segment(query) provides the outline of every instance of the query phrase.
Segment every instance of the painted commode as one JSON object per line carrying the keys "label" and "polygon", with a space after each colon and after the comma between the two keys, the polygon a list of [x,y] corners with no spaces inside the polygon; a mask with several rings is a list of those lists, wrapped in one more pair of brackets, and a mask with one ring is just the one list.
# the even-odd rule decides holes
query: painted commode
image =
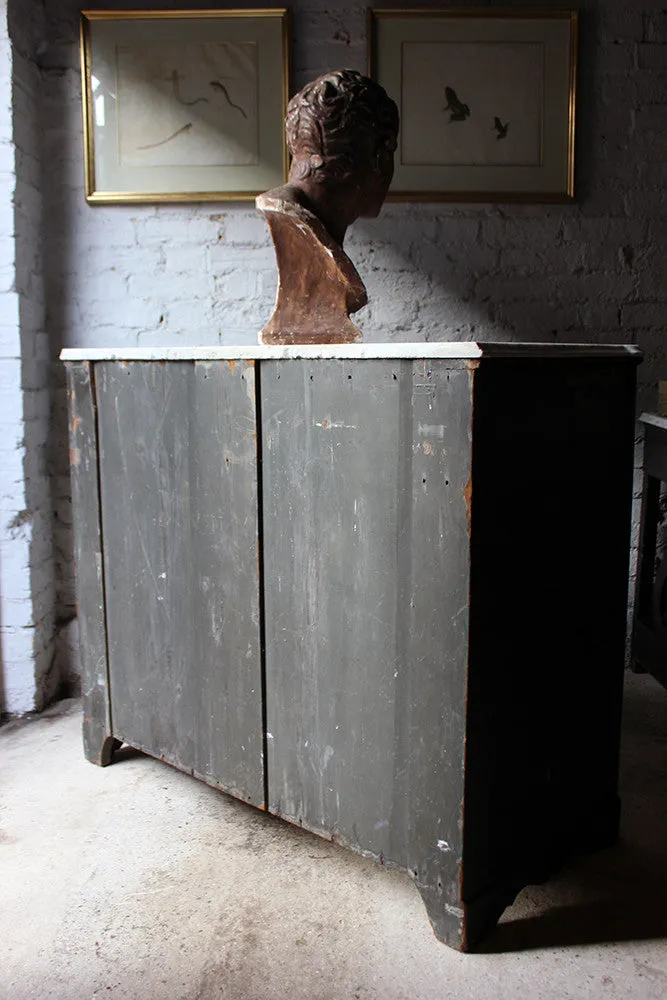
{"label": "painted commode", "polygon": [[439,343],[126,350],[67,351],[79,610],[84,677],[84,743],[89,760],[107,765],[119,740],[136,747],[262,809],[410,873],[425,902],[435,934],[454,948],[469,949],[486,933],[522,886],[545,878],[574,852],[613,843],[618,829],[617,770],[626,609],[637,351],[630,347]]}

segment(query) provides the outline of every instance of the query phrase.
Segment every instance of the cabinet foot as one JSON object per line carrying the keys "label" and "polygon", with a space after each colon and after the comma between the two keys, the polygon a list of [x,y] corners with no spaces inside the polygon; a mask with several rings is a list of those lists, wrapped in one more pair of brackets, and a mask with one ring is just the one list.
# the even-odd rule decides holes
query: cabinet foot
{"label": "cabinet foot", "polygon": [[105,767],[112,763],[114,753],[122,746],[122,741],[112,736],[106,735],[97,738],[96,740],[91,739],[91,734],[87,729],[86,721],[84,719],[84,748],[86,758],[91,762],[99,766]]}
{"label": "cabinet foot", "polygon": [[471,904],[460,903],[452,904],[445,899],[435,890],[428,888],[419,888],[435,937],[444,944],[463,952],[471,951],[493,930],[505,909],[512,904],[521,887],[517,886],[484,897]]}

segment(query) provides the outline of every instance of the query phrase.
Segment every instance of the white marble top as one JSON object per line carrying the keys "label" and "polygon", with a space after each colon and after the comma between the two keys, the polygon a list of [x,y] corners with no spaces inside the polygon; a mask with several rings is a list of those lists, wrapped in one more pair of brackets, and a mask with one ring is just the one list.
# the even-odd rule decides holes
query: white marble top
{"label": "white marble top", "polygon": [[304,359],[448,359],[477,359],[485,357],[566,357],[577,356],[608,357],[626,355],[642,356],[639,349],[631,345],[560,344],[527,343],[422,342],[418,343],[371,343],[340,345],[326,345],[269,346],[257,345],[181,347],[87,348],[70,348],[62,350],[60,357],[63,361],[141,361],[161,360],[174,361]]}
{"label": "white marble top", "polygon": [[667,418],[658,414],[647,412],[643,412],[639,418],[641,422],[655,426],[662,430],[667,430]]}

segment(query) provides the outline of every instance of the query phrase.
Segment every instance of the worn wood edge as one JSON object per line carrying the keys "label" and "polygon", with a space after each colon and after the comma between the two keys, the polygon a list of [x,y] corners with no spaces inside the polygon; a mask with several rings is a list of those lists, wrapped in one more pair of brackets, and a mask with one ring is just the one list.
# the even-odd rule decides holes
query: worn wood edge
{"label": "worn wood edge", "polygon": [[641,359],[643,353],[633,345],[619,344],[611,345],[572,344],[457,342],[440,342],[371,343],[336,345],[261,345],[122,348],[109,347],[97,348],[64,348],[59,356],[62,361],[184,361],[316,359],[448,359],[470,359],[514,357],[592,357],[596,358],[627,357]]}
{"label": "worn wood edge", "polygon": [[466,951],[494,927],[505,908],[514,898],[523,885],[514,889],[511,900],[507,891],[502,896],[502,906],[498,902],[495,893],[491,905],[492,914],[487,913],[489,908],[486,900],[481,908],[476,902],[472,904],[473,921],[472,936],[466,932],[468,908],[463,901],[458,906],[438,895],[436,887],[422,883],[407,865],[363,847],[339,833],[304,819],[287,814],[269,805],[268,814],[277,820],[298,828],[366,859],[381,867],[406,875],[415,886],[421,898],[436,939],[458,951]]}
{"label": "worn wood edge", "polygon": [[242,789],[237,786],[224,784],[207,775],[195,768],[189,768],[182,765],[171,754],[160,754],[149,748],[139,741],[128,739],[121,736],[113,739],[124,747],[128,747],[169,766],[180,772],[188,775],[219,792],[223,793],[248,806],[265,812],[265,804],[261,798],[257,801],[247,794],[247,790]]}
{"label": "worn wood edge", "polygon": [[80,662],[82,677],[83,720],[82,727],[84,754],[90,762],[103,766],[110,764],[116,747],[112,726],[108,678],[108,652],[106,646],[106,607],[103,578],[102,533],[99,499],[97,432],[97,421],[93,371],[89,362],[67,364],[69,417],[70,463],[73,503],[73,527],[75,554],[83,551],[95,556],[95,579],[93,587],[89,581],[84,585],[81,567],[76,557],[76,579],[77,613],[80,629]]}
{"label": "worn wood edge", "polygon": [[651,412],[643,412],[639,418],[639,422],[649,425],[654,426],[662,430],[667,430],[667,418]]}

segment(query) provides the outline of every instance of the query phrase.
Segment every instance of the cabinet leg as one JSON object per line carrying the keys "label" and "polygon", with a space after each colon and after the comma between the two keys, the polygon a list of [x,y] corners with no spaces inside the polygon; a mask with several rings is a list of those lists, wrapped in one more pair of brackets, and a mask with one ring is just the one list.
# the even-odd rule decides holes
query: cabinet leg
{"label": "cabinet leg", "polygon": [[91,762],[103,767],[112,764],[113,754],[122,746],[122,741],[110,735],[101,728],[99,721],[84,716],[83,727],[83,739],[85,756]]}
{"label": "cabinet leg", "polygon": [[106,737],[102,745],[100,752],[100,760],[99,762],[101,766],[107,766],[112,763],[114,753],[122,747],[122,741],[113,737]]}
{"label": "cabinet leg", "polygon": [[418,886],[434,933],[437,939],[450,947],[463,952],[473,950],[495,927],[503,912],[514,900],[521,886],[508,887],[484,896],[470,904],[449,902],[438,890],[431,887]]}
{"label": "cabinet leg", "polygon": [[467,951],[466,914],[463,905],[451,903],[433,887],[421,886],[417,885],[426,909],[433,931],[437,939],[448,946],[460,951]]}

